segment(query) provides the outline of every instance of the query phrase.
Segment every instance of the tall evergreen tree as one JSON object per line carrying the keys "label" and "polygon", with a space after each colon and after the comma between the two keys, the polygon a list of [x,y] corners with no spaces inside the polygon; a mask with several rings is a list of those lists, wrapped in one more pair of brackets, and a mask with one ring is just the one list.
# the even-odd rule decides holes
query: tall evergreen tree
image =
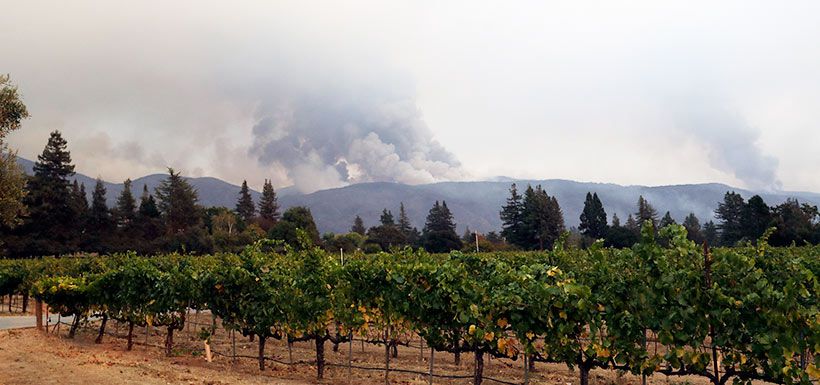
{"label": "tall evergreen tree", "polygon": [[709,221],[704,224],[702,232],[704,241],[711,246],[721,246],[720,238],[718,228],[713,221]]}
{"label": "tall evergreen tree", "polygon": [[[263,223],[269,225],[268,228],[277,222],[280,218],[278,200],[271,181],[266,179],[263,186],[262,195],[259,202],[259,215]],[[263,229],[267,228],[263,225]]]}
{"label": "tall evergreen tree", "polygon": [[24,228],[19,229],[27,241],[22,243],[22,249],[11,251],[19,254],[36,256],[69,252],[75,247],[74,243],[77,237],[76,217],[74,213],[68,178],[74,175],[74,167],[71,163],[70,153],[67,149],[67,143],[59,131],[53,131],[50,136],[46,146],[34,166],[34,176],[29,179],[27,185],[28,193],[24,200],[29,211],[29,217]]}
{"label": "tall evergreen tree", "polygon": [[[580,230],[582,234],[594,239],[601,239],[605,238],[608,226],[607,223],[607,215],[601,202],[596,193],[592,194],[588,191],[585,201],[583,210],[580,219],[579,231]],[[613,217],[615,220],[617,217]]]}
{"label": "tall evergreen tree", "polygon": [[630,213],[625,224],[625,228],[631,231],[638,233],[640,232],[640,225]]}
{"label": "tall evergreen tree", "polygon": [[96,181],[94,190],[92,193],[92,200],[89,215],[89,227],[95,234],[100,235],[110,230],[111,230],[113,224],[111,214],[106,202],[106,196],[107,190],[102,181],[99,177]]}
{"label": "tall evergreen tree", "polygon": [[448,252],[452,250],[458,250],[462,248],[462,242],[455,230],[457,225],[454,222],[452,214],[444,201],[440,204],[437,200],[430,210],[426,219],[425,225],[422,231],[423,246],[427,251],[437,253]]}
{"label": "tall evergreen tree", "polygon": [[699,244],[703,242],[704,238],[702,234],[700,222],[694,213],[690,213],[685,219],[683,223],[684,228],[686,228],[687,232],[687,238]]}
{"label": "tall evergreen tree", "polygon": [[751,240],[756,240],[763,235],[769,226],[771,226],[773,218],[769,207],[759,195],[755,195],[748,200],[745,207],[743,219],[744,236]]}
{"label": "tall evergreen tree", "polygon": [[500,217],[502,221],[502,229],[501,234],[509,244],[516,245],[524,244],[526,235],[524,227],[525,217],[523,198],[518,192],[516,184],[514,182],[510,188],[510,195],[500,213]]}
{"label": "tall evergreen tree", "polygon": [[251,196],[249,188],[247,184],[246,180],[243,180],[235,210],[240,220],[247,224],[253,219],[255,213],[256,207]]}
{"label": "tall evergreen tree", "polygon": [[117,199],[115,212],[117,225],[120,227],[127,227],[134,223],[136,215],[136,201],[131,190],[132,182],[129,178],[124,181],[124,189],[118,197]]}
{"label": "tall evergreen tree", "polygon": [[734,192],[727,192],[724,197],[724,201],[720,203],[715,211],[715,217],[720,221],[717,226],[720,232],[720,237],[722,245],[729,246],[733,246],[744,237],[745,230],[743,221],[744,217],[744,212],[746,207],[743,198],[738,194]]}
{"label": "tall evergreen tree", "polygon": [[71,190],[70,205],[78,224],[82,227],[88,214],[89,207],[84,184],[81,184],[75,179],[72,185]]}
{"label": "tall evergreen tree", "polygon": [[158,202],[157,206],[162,215],[165,225],[167,234],[183,233],[191,228],[199,225],[201,220],[200,211],[197,206],[198,197],[196,191],[185,178],[171,168],[168,169],[169,177],[162,181],[156,192]]}
{"label": "tall evergreen tree", "polygon": [[793,198],[789,198],[783,203],[773,208],[774,215],[774,219],[773,223],[776,230],[772,235],[770,239],[770,243],[775,246],[788,246],[793,243],[797,245],[804,245],[815,241],[816,232],[815,225],[820,214],[817,207],[809,204],[800,204],[798,200]]}
{"label": "tall evergreen tree", "polygon": [[160,217],[160,213],[156,204],[154,197],[150,193],[146,185],[144,185],[143,191],[138,212],[140,216],[151,218],[156,218]]}
{"label": "tall evergreen tree", "polygon": [[394,217],[391,211],[390,211],[385,208],[382,213],[380,217],[380,221],[381,225],[386,226],[394,226],[395,224]]}
{"label": "tall evergreen tree", "polygon": [[620,222],[620,218],[617,215],[617,213],[613,213],[612,217],[612,221],[611,226],[614,227],[619,227],[621,226]]}
{"label": "tall evergreen tree", "polygon": [[641,195],[638,200],[637,211],[635,214],[636,219],[638,222],[638,227],[642,226],[645,221],[650,221],[654,227],[657,227],[658,221],[658,214],[656,209]]}
{"label": "tall evergreen tree", "polygon": [[400,202],[398,225],[400,231],[404,234],[410,234],[412,231],[412,226],[410,222],[409,218],[406,212],[403,202]]}
{"label": "tall evergreen tree", "polygon": [[660,221],[660,227],[662,228],[670,225],[677,224],[677,223],[672,217],[669,211],[667,211]]}
{"label": "tall evergreen tree", "polygon": [[351,232],[357,233],[361,235],[365,235],[366,230],[362,219],[359,215],[357,215],[354,220],[354,222],[351,228]]}

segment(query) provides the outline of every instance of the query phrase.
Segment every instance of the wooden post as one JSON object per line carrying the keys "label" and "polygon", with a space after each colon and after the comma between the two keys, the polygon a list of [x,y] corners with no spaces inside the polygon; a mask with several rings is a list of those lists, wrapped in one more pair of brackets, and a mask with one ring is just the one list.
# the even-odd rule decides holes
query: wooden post
{"label": "wooden post", "polygon": [[37,300],[35,302],[35,312],[36,324],[36,328],[41,331],[43,330],[43,321],[42,316],[43,314],[42,309],[42,305],[41,301]]}
{"label": "wooden post", "polygon": [[384,334],[385,354],[385,374],[384,381],[385,385],[389,385],[390,359],[390,352],[389,331],[389,327],[387,327]]}
{"label": "wooden post", "polygon": [[524,385],[528,385],[529,383],[529,371],[528,354],[525,353],[523,356],[524,368]]}
{"label": "wooden post", "polygon": [[436,350],[431,347],[430,350],[429,366],[429,370],[428,385],[432,385],[433,383],[433,379],[434,359],[434,351]]}
{"label": "wooden post", "polygon": [[352,379],[352,364],[353,342],[353,334],[354,333],[350,332],[349,337],[349,341],[348,362],[348,383],[351,383]]}
{"label": "wooden post", "polygon": [[212,362],[212,355],[210,347],[209,340],[205,340],[204,342],[205,354],[207,362]]}
{"label": "wooden post", "polygon": [[236,352],[236,347],[235,330],[232,329],[231,332],[232,353],[232,360],[233,364],[236,364],[237,359]]}

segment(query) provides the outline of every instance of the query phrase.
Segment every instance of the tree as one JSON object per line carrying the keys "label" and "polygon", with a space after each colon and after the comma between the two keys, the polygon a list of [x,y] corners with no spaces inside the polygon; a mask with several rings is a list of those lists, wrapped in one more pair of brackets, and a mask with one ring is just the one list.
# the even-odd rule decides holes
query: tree
{"label": "tree", "polygon": [[[580,219],[579,231],[586,236],[595,239],[602,239],[606,237],[606,232],[608,227],[607,222],[607,215],[601,202],[596,193],[591,195],[588,191],[585,201],[583,210]],[[617,217],[613,217],[615,220]]]}
{"label": "tree", "polygon": [[77,237],[76,218],[72,209],[70,189],[68,178],[74,175],[74,167],[71,163],[71,157],[67,147],[67,143],[59,131],[53,131],[50,136],[46,146],[34,166],[34,176],[28,180],[27,187],[28,193],[24,200],[29,212],[29,217],[23,228],[19,229],[26,241],[22,243],[25,250],[17,250],[21,253],[31,255],[43,255],[64,253],[72,250]]}
{"label": "tree", "polygon": [[294,247],[299,247],[297,233],[297,229],[303,230],[316,245],[320,245],[320,235],[316,226],[311,212],[309,208],[301,206],[294,206],[285,211],[281,220],[268,232],[269,238],[274,239],[282,240]]}
{"label": "tree", "polygon": [[382,251],[387,251],[394,246],[401,246],[406,243],[406,239],[405,235],[396,224],[392,212],[384,208],[380,217],[380,225],[370,228],[367,232],[367,242],[378,244]]}
{"label": "tree", "polygon": [[639,233],[640,229],[640,225],[630,213],[625,224],[625,228],[636,233],[636,234]]}
{"label": "tree", "polygon": [[167,234],[183,233],[191,228],[199,225],[201,220],[200,211],[197,206],[198,195],[196,191],[185,178],[171,168],[168,169],[169,177],[162,181],[156,192],[158,200],[157,206],[161,214],[165,224]]}
{"label": "tree", "polygon": [[635,216],[638,222],[638,226],[642,226],[645,221],[651,221],[653,226],[653,227],[657,227],[658,221],[657,217],[658,215],[657,210],[641,195],[639,197],[637,211],[635,214]]}
{"label": "tree", "polygon": [[763,235],[766,230],[771,226],[773,218],[769,207],[759,195],[755,195],[749,199],[745,207],[742,226],[744,229],[743,236],[751,240],[756,240]]}
{"label": "tree", "polygon": [[708,245],[713,246],[720,246],[720,238],[718,228],[713,221],[708,221],[703,227],[703,239]]}
{"label": "tree", "polygon": [[262,195],[259,202],[259,214],[261,221],[262,228],[268,230],[280,219],[279,206],[276,194],[273,188],[271,181],[266,179],[263,186]]}
{"label": "tree", "polygon": [[351,232],[360,234],[361,235],[365,235],[366,230],[362,219],[359,215],[357,215],[354,220],[354,222],[351,228]]}
{"label": "tree", "polygon": [[89,210],[89,206],[86,194],[85,185],[79,184],[75,179],[71,188],[70,206],[76,221],[79,228],[84,228],[87,218]]}
{"label": "tree", "polygon": [[235,210],[239,218],[243,223],[248,224],[253,218],[255,213],[256,207],[250,194],[250,191],[246,181],[243,180]]}
{"label": "tree", "polygon": [[744,237],[745,230],[743,220],[746,207],[743,198],[738,194],[734,192],[727,192],[724,197],[724,201],[720,203],[715,211],[715,217],[720,221],[717,226],[720,232],[721,243],[726,246],[733,246]]}
{"label": "tree", "polygon": [[548,195],[539,184],[534,190],[530,185],[525,192],[523,201],[524,211],[524,220],[523,231],[525,235],[517,246],[527,249],[538,249],[551,248],[553,243],[559,238],[564,229],[563,217],[557,199]]}
{"label": "tree", "polygon": [[614,227],[619,227],[621,226],[619,217],[618,217],[616,213],[613,213],[611,226]]}
{"label": "tree", "polygon": [[437,253],[448,252],[454,250],[458,250],[462,248],[462,243],[455,230],[457,225],[454,222],[452,214],[444,201],[440,204],[437,200],[430,210],[426,219],[425,225],[422,231],[423,247],[430,252]]}
{"label": "tree", "polygon": [[690,213],[685,219],[683,223],[684,228],[686,228],[687,232],[687,238],[699,244],[703,242],[704,240],[699,219],[695,215],[694,213]]}
{"label": "tree", "polygon": [[403,202],[400,202],[398,225],[399,230],[408,237],[412,232],[413,229],[408,216],[405,209]]}
{"label": "tree", "polygon": [[667,211],[660,221],[660,227],[662,228],[670,225],[677,224],[677,223],[672,217],[669,211]]}
{"label": "tree", "polygon": [[26,194],[26,180],[23,170],[17,162],[17,153],[8,147],[5,141],[5,137],[9,132],[19,129],[22,121],[30,116],[19,94],[17,87],[10,83],[9,75],[0,75],[0,227],[12,228],[22,223],[21,218],[27,213],[24,201]]}
{"label": "tree", "polygon": [[115,217],[118,228],[127,228],[131,226],[135,220],[137,207],[136,205],[136,201],[131,191],[132,183],[130,179],[126,179],[123,184],[124,188],[119,197],[118,195],[115,212]]}
{"label": "tree", "polygon": [[20,96],[17,86],[11,83],[9,75],[0,75],[0,142],[10,132],[20,128],[22,120],[29,117],[28,111]]}
{"label": "tree", "polygon": [[505,238],[507,242],[513,245],[521,245],[524,241],[524,215],[525,217],[523,200],[522,196],[518,193],[516,184],[514,182],[510,188],[510,196],[507,200],[500,213],[500,217],[502,221],[502,228],[501,235]]}
{"label": "tree", "polygon": [[110,211],[106,203],[106,189],[101,179],[97,178],[94,190],[92,193],[92,200],[88,218],[88,238],[86,241],[86,246],[89,250],[101,252],[108,251],[108,237],[112,232],[115,224]]}
{"label": "tree", "polygon": [[385,208],[382,213],[380,217],[380,222],[382,226],[394,226],[395,224],[394,218],[391,211],[390,211]]}
{"label": "tree", "polygon": [[135,220],[135,228],[137,233],[137,237],[142,240],[139,244],[130,247],[143,253],[149,253],[155,251],[157,248],[154,241],[162,235],[162,226],[161,215],[157,207],[155,199],[150,193],[146,185],[144,185],[142,194],[140,199],[140,203]]}
{"label": "tree", "polygon": [[16,151],[11,151],[0,139],[0,226],[12,228],[18,225],[22,222],[21,218],[26,214],[26,207],[22,201],[26,194],[25,185],[26,180],[22,169],[17,162]]}
{"label": "tree", "polygon": [[774,207],[774,225],[777,229],[772,235],[770,239],[770,243],[775,246],[787,246],[793,243],[797,245],[802,245],[814,242],[815,232],[814,227],[818,217],[818,207],[806,204],[800,204],[798,200],[789,197],[783,204]]}

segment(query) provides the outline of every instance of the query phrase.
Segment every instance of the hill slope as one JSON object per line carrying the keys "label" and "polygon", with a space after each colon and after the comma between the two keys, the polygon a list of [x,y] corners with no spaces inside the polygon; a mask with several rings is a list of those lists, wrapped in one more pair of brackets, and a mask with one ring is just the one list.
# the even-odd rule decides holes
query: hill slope
{"label": "hill slope", "polygon": [[[597,192],[605,207],[609,217],[616,212],[624,223],[628,214],[634,212],[638,196],[642,195],[654,205],[662,216],[667,209],[679,223],[692,211],[704,222],[713,218],[713,213],[726,191],[736,191],[747,199],[756,193],[760,194],[769,205],[776,205],[793,196],[803,202],[820,205],[820,194],[804,192],[778,192],[774,193],[754,192],[715,183],[648,187],[644,186],[625,186],[614,184],[576,182],[567,180],[514,180],[507,178],[498,178],[494,181],[448,182],[420,185],[406,185],[394,183],[366,183],[302,194],[291,188],[276,189],[283,208],[301,205],[310,207],[320,231],[347,232],[355,216],[360,215],[368,227],[377,224],[382,209],[387,208],[398,216],[399,202],[403,202],[413,225],[421,229],[428,211],[434,201],[444,199],[453,213],[461,233],[466,226],[481,232],[500,230],[499,210],[507,198],[510,183],[517,182],[521,191],[529,184],[541,184],[550,195],[556,196],[562,208],[567,226],[578,226],[586,192]],[[199,193],[200,203],[206,206],[234,207],[240,187],[215,177],[187,178]],[[139,197],[145,184],[152,192],[164,178],[165,174],[153,174],[133,180],[133,193]],[[112,206],[123,188],[122,184],[106,182],[108,204]],[[85,185],[90,197],[96,179],[78,173],[75,178]],[[20,163],[30,174],[33,162],[19,158]],[[254,199],[257,203],[261,193],[251,190]]]}

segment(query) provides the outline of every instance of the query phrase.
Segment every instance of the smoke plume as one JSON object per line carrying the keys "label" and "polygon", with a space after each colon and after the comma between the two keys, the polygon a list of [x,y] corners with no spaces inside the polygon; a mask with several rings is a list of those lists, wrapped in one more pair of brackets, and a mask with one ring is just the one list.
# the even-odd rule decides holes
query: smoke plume
{"label": "smoke plume", "polygon": [[277,98],[263,101],[256,111],[257,121],[252,130],[253,136],[250,153],[266,165],[283,165],[293,184],[303,192],[345,185],[350,183],[382,181],[416,184],[463,179],[464,173],[457,159],[433,138],[432,132],[425,123],[412,95],[370,91],[366,97],[350,97],[351,93],[344,90],[326,90],[321,97],[308,96]]}

